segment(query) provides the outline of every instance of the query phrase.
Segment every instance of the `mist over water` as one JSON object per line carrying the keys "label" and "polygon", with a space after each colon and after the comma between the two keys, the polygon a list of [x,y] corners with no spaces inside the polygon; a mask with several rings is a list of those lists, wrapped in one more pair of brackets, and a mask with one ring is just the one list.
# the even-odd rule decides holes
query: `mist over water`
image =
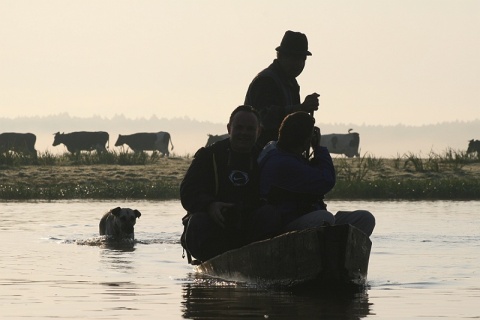
{"label": "mist over water", "polygon": [[[48,152],[54,154],[61,154],[68,151],[63,145],[52,147],[53,135],[57,132],[90,131],[106,131],[110,134],[109,149],[119,152],[125,150],[114,146],[119,134],[130,134],[140,132],[151,132],[166,131],[170,133],[174,147],[172,152],[177,156],[193,155],[200,147],[204,146],[208,138],[208,134],[223,134],[227,132],[226,124],[216,123],[202,122],[187,118],[166,119],[153,117],[149,119],[128,119],[122,116],[116,116],[110,119],[98,117],[86,118],[75,118],[64,114],[59,116],[19,118],[12,119],[0,118],[0,132],[31,132],[37,136],[36,149],[40,152]],[[373,156],[391,158],[411,153],[427,157],[430,152],[440,154],[449,149],[457,151],[466,151],[469,139],[480,139],[480,120],[473,120],[469,122],[453,122],[420,126],[413,126],[401,125],[393,126],[345,124],[325,124],[317,119],[317,123],[323,134],[336,133],[347,133],[349,129],[360,134],[360,156],[367,154]]]}

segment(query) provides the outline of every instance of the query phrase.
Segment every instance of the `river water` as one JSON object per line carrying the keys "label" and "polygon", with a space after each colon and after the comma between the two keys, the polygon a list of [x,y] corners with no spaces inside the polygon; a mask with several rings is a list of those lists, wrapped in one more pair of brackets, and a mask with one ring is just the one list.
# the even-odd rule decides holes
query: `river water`
{"label": "river water", "polygon": [[[328,201],[330,211],[366,208],[376,215],[377,225],[371,238],[373,244],[368,273],[368,286],[364,291],[353,294],[295,294],[285,291],[266,290],[250,285],[209,279],[195,273],[183,258],[179,241],[183,211],[178,201],[81,201],[26,202],[0,202],[1,229],[0,266],[0,319],[276,319],[465,319],[480,318],[480,201],[382,202],[362,201]],[[116,206],[135,208],[143,213],[135,228],[136,242],[133,247],[115,248],[103,246],[98,237],[98,224],[103,213]]]}

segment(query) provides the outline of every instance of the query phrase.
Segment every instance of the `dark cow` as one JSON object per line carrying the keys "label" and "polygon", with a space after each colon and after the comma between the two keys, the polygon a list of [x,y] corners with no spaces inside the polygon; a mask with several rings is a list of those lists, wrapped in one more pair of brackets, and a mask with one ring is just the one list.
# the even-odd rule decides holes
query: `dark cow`
{"label": "dark cow", "polygon": [[215,142],[223,140],[229,137],[229,136],[228,132],[227,134],[219,135],[214,135],[208,134],[208,139],[206,144],[205,147],[207,147],[215,143]]}
{"label": "dark cow", "polygon": [[477,152],[478,155],[480,155],[480,140],[473,140],[473,139],[469,141],[468,149],[467,150],[467,154],[475,152]]}
{"label": "dark cow", "polygon": [[120,146],[126,143],[134,152],[151,151],[158,151],[164,155],[168,157],[170,154],[168,148],[170,142],[172,151],[174,147],[169,132],[158,132],[156,133],[137,133],[129,135],[122,135],[120,134],[114,146]]}
{"label": "dark cow", "polygon": [[326,134],[321,136],[321,140],[320,145],[327,147],[330,153],[339,154],[344,154],[350,158],[355,156],[359,158],[359,151],[358,153],[360,139],[358,133],[351,133],[352,129],[350,129],[347,134]]}
{"label": "dark cow", "polygon": [[5,133],[0,133],[0,151],[2,152],[11,151],[19,153],[22,153],[36,155],[36,151],[34,147],[36,140],[36,136],[31,133],[14,133],[9,132]]}
{"label": "dark cow", "polygon": [[63,143],[66,147],[68,151],[72,153],[76,153],[82,151],[90,151],[95,150],[98,152],[106,152],[106,144],[108,148],[109,134],[106,132],[101,131],[95,132],[91,132],[82,131],[64,134],[66,133],[62,133],[56,132],[54,138],[53,147]]}

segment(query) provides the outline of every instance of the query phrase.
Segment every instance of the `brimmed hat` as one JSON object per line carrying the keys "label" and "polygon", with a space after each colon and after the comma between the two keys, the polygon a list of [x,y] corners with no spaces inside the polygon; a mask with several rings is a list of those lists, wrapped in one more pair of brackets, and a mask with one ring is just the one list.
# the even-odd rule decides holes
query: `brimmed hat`
{"label": "brimmed hat", "polygon": [[306,35],[302,33],[288,30],[285,33],[282,39],[280,46],[276,48],[276,51],[288,54],[299,55],[304,55],[308,56],[313,55],[308,50],[308,41]]}

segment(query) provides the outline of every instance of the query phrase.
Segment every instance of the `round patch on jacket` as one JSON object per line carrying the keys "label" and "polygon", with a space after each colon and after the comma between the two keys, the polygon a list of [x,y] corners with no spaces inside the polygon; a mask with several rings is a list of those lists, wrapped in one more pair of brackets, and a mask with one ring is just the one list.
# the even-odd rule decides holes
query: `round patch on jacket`
{"label": "round patch on jacket", "polygon": [[230,173],[229,178],[230,180],[234,186],[245,186],[249,181],[249,174],[242,171],[234,170]]}

